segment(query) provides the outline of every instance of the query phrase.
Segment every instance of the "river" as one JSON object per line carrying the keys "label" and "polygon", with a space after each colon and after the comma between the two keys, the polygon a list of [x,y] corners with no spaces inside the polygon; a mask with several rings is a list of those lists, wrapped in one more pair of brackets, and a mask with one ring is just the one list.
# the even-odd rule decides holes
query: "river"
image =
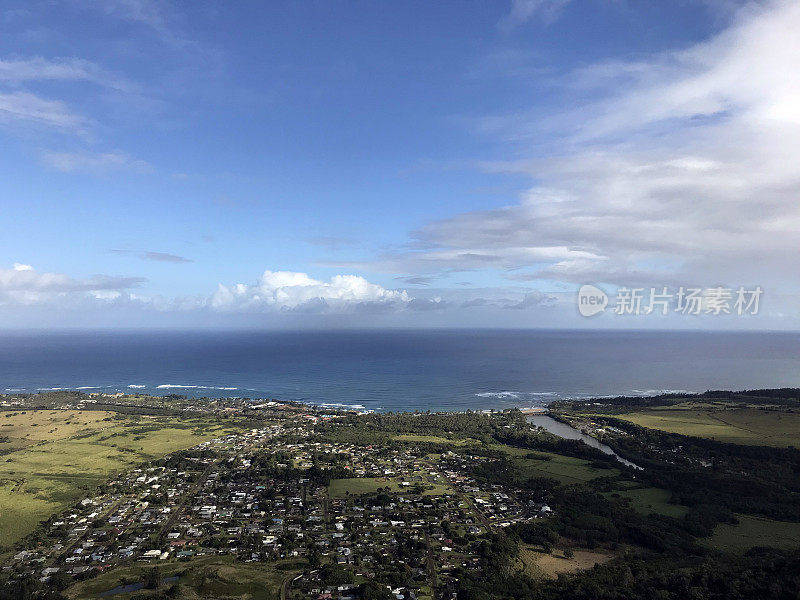
{"label": "river", "polygon": [[614,456],[619,462],[635,469],[642,470],[639,466],[619,456],[608,446],[600,442],[596,439],[576,429],[571,426],[556,420],[549,416],[545,415],[531,415],[526,419],[529,423],[543,428],[557,436],[566,439],[578,440],[582,441],[588,445],[601,451],[606,454]]}
{"label": "river", "polygon": [[[138,582],[125,585],[121,585],[114,588],[98,594],[98,597],[103,598],[119,594],[123,594],[135,592],[145,588],[145,582]],[[179,576],[173,576],[171,577],[167,577],[162,580],[162,584],[173,582],[178,580]]]}

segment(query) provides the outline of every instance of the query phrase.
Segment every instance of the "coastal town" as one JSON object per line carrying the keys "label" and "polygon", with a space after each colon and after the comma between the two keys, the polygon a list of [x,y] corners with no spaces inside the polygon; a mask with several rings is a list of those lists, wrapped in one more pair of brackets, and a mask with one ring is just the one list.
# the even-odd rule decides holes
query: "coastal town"
{"label": "coastal town", "polygon": [[364,587],[380,577],[375,596],[402,599],[448,597],[459,574],[480,568],[480,541],[488,532],[549,516],[551,508],[518,490],[480,484],[468,473],[487,457],[453,452],[431,453],[424,444],[393,447],[326,441],[314,433],[320,421],[335,422],[340,414],[297,414],[250,430],[215,438],[114,477],[95,494],[50,518],[36,537],[35,545],[17,551],[1,571],[6,574],[36,576],[42,581],[88,578],[123,565],[167,565],[223,555],[238,562],[283,564],[288,569],[282,583],[283,598],[364,598]]}
{"label": "coastal town", "polygon": [[[181,396],[109,395],[72,391],[0,395],[0,600],[196,600],[203,598],[238,600],[549,600],[565,589],[577,590],[571,598],[591,598],[591,587],[633,572],[643,564],[685,556],[723,570],[725,580],[742,585],[730,563],[714,560],[761,545],[763,552],[745,557],[764,573],[793,567],[791,550],[800,538],[800,515],[792,493],[798,461],[794,448],[735,445],[638,426],[626,419],[707,418],[709,424],[746,418],[748,430],[729,425],[729,435],[743,437],[759,426],[794,445],[798,412],[795,391],[764,390],[753,392],[596,400],[551,406],[547,414],[527,414],[519,409],[453,412],[368,412],[262,399],[194,399]],[[663,598],[681,600],[681,586]],[[625,589],[637,593],[634,580]]]}

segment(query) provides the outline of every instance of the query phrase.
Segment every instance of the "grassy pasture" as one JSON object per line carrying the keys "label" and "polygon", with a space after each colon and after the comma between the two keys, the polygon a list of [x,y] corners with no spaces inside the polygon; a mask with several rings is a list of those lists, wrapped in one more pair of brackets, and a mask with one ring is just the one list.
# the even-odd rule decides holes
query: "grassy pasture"
{"label": "grassy pasture", "polygon": [[537,551],[527,544],[523,544],[520,549],[516,568],[534,579],[555,579],[562,573],[572,573],[591,568],[596,565],[604,563],[611,559],[614,555],[608,552],[583,550],[574,550],[573,558],[565,558],[562,550],[557,550],[550,554],[545,554]]}
{"label": "grassy pasture", "polygon": [[[598,477],[617,476],[620,472],[613,468],[606,469],[591,466],[589,461],[548,452],[535,451],[495,443],[491,447],[507,453],[520,471],[521,476],[526,478],[535,477],[547,477],[556,479],[563,483],[576,483],[589,481]],[[527,458],[533,455],[537,458]]]}
{"label": "grassy pasture", "polygon": [[800,412],[793,412],[770,410],[762,410],[755,408],[730,408],[726,409],[702,408],[692,405],[679,405],[675,407],[660,408],[619,414],[614,416],[644,427],[693,436],[714,439],[725,442],[747,445],[784,446],[795,445],[800,447]]}
{"label": "grassy pasture", "polygon": [[43,442],[67,438],[104,427],[113,416],[113,413],[102,411],[73,411],[51,410],[43,411],[28,410],[24,411],[8,411],[0,413],[0,453],[5,454],[11,451],[22,449]]}
{"label": "grassy pasture", "polygon": [[721,524],[716,527],[713,535],[700,541],[704,545],[719,550],[728,552],[741,553],[752,547],[759,546],[767,546],[785,549],[800,548],[800,523],[777,521],[753,516],[737,515],[739,521],[738,525]]}
{"label": "grassy pasture", "polygon": [[605,495],[610,496],[617,495],[621,497],[630,499],[632,508],[645,515],[653,513],[679,518],[686,514],[688,509],[683,506],[668,503],[671,495],[669,491],[663,489],[651,487],[644,488],[624,489]]}
{"label": "grassy pasture", "polygon": [[[329,495],[333,498],[342,498],[348,495],[362,495],[375,493],[380,488],[389,488],[389,493],[410,493],[415,484],[405,487],[401,485],[402,479],[396,478],[378,477],[376,478],[352,478],[331,480],[328,490]],[[449,494],[453,491],[448,486],[441,484],[433,484],[426,482],[421,482],[426,488],[422,495],[440,495]]]}
{"label": "grassy pasture", "polygon": [[555,479],[567,484],[572,483],[586,482],[600,477],[617,476],[620,472],[616,469],[601,469],[590,466],[588,461],[576,458],[553,454],[551,460],[521,459],[515,460],[525,477],[547,477]]}
{"label": "grassy pasture", "polygon": [[392,436],[392,438],[399,441],[427,443],[448,444],[459,446],[472,442],[477,443],[477,440],[466,438],[461,438],[451,439],[443,437],[430,435],[399,434]]}
{"label": "grassy pasture", "polygon": [[0,412],[0,424],[10,425],[2,428],[10,438],[28,442],[0,455],[0,547],[7,547],[31,532],[40,521],[89,494],[109,476],[146,461],[224,434],[229,428],[205,419],[180,420],[163,416],[155,419],[132,416],[121,417],[104,411],[28,411],[6,417]]}

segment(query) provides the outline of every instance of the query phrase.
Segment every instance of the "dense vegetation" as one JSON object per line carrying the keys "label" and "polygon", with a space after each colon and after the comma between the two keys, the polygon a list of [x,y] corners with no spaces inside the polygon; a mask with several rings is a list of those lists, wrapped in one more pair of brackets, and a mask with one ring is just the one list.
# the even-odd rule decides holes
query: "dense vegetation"
{"label": "dense vegetation", "polygon": [[[549,503],[555,515],[536,523],[513,527],[493,535],[482,544],[480,576],[465,570],[455,591],[459,599],[543,599],[556,597],[574,599],[676,599],[797,598],[800,591],[800,555],[772,549],[754,550],[743,556],[722,556],[697,544],[697,538],[709,536],[719,523],[737,523],[734,512],[800,522],[800,453],[797,449],[737,445],[642,428],[609,416],[598,419],[621,433],[603,438],[618,454],[645,468],[641,471],[628,471],[611,457],[578,441],[562,439],[528,426],[522,414],[512,410],[499,417],[478,413],[444,414],[416,413],[385,414],[350,420],[346,435],[398,445],[398,434],[426,434],[460,442],[459,452],[492,459],[475,463],[474,474],[479,480],[524,490],[531,501]],[[511,566],[523,543],[548,553],[558,541],[567,539],[577,547],[638,548],[638,552],[627,552],[607,564],[548,583],[535,582]],[[625,474],[617,478],[600,478],[582,485],[567,485],[546,477],[524,477],[511,458],[490,448],[496,443],[537,452],[549,452],[585,459],[600,467],[615,467]],[[634,477],[643,484],[671,491],[672,501],[688,508],[681,518],[637,512],[627,502],[608,493],[618,478]],[[728,393],[709,392],[691,397],[791,407],[798,405],[798,389]],[[652,398],[616,398],[608,401],[609,413],[620,407],[663,406],[687,401],[687,395]],[[319,426],[320,435],[342,436],[340,424]],[[443,451],[434,444],[430,451]]]}

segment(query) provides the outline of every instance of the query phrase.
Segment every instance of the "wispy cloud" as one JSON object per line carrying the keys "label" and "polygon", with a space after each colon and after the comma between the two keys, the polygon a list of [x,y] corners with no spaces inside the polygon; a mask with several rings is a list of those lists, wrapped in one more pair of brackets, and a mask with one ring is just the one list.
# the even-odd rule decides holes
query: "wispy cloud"
{"label": "wispy cloud", "polygon": [[440,277],[433,276],[413,275],[408,276],[403,276],[395,277],[395,280],[400,281],[408,285],[422,285],[426,286],[436,281]]}
{"label": "wispy cloud", "polygon": [[141,257],[147,260],[160,262],[181,263],[188,263],[193,262],[192,260],[181,256],[169,253],[148,251],[141,254]]}
{"label": "wispy cloud", "polygon": [[186,36],[179,25],[180,15],[179,11],[173,10],[170,2],[155,0],[106,0],[102,2],[95,2],[91,0],[72,0],[73,4],[81,8],[102,12],[110,17],[142,26],[150,30],[163,42],[176,48],[188,49],[190,47],[194,50],[202,51],[202,49]]}
{"label": "wispy cloud", "polygon": [[34,85],[41,82],[56,81],[90,82],[97,85],[126,92],[135,91],[135,87],[123,78],[111,74],[92,62],[75,58],[64,58],[48,59],[38,56],[25,58],[20,57],[0,59],[0,123],[13,126],[34,126],[54,129],[66,132],[86,132],[92,124],[92,120],[75,112],[61,99],[47,98]]}
{"label": "wispy cloud", "polygon": [[540,18],[544,23],[549,23],[556,19],[561,11],[571,0],[512,0],[509,13],[498,23],[498,27],[502,30],[509,31],[534,18]]}
{"label": "wispy cloud", "polygon": [[9,125],[29,125],[75,131],[82,131],[90,122],[85,118],[71,111],[63,102],[56,100],[49,100],[32,93],[23,91],[16,91],[5,93],[0,90],[0,122]]}
{"label": "wispy cloud", "polygon": [[194,262],[193,260],[177,254],[157,251],[142,251],[133,249],[117,248],[108,251],[115,254],[135,256],[143,260],[159,262],[178,263],[189,263]]}
{"label": "wispy cloud", "polygon": [[109,73],[93,62],[76,58],[59,58],[51,60],[38,56],[29,58],[0,59],[0,81],[17,83],[26,82],[62,80],[63,81],[88,81],[106,87],[127,91],[132,91],[135,87],[129,82],[117,75]]}
{"label": "wispy cloud", "polygon": [[81,172],[99,174],[114,171],[126,171],[138,173],[147,173],[153,171],[153,167],[145,161],[131,157],[126,153],[118,151],[104,153],[74,152],[45,152],[42,156],[43,163],[50,168],[66,173]]}
{"label": "wispy cloud", "polygon": [[109,0],[99,5],[94,5],[99,7],[108,14],[117,16],[146,25],[154,29],[159,30],[166,26],[166,20],[163,13],[163,7],[165,3],[158,2],[151,0]]}

